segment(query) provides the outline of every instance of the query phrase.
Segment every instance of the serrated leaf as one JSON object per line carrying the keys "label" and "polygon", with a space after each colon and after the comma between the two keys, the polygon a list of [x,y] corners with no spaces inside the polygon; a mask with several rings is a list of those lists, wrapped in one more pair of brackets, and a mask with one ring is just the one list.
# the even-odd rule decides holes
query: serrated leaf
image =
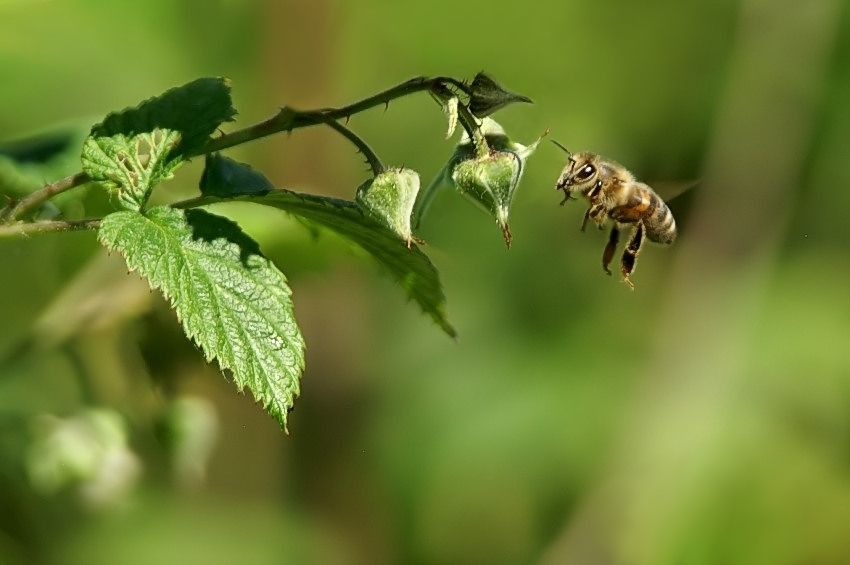
{"label": "serrated leaf", "polygon": [[154,186],[163,180],[170,178],[179,162],[169,158],[170,153],[180,141],[180,135],[177,131],[156,129],[149,133],[143,133],[130,137],[120,134],[109,137],[101,137],[89,136],[84,143],[82,153],[83,170],[94,180],[99,181],[112,193],[116,194],[125,209],[140,210],[147,201]]}
{"label": "serrated leaf", "polygon": [[[84,144],[82,158],[83,170],[93,180],[103,183],[110,190],[117,193],[125,209],[138,210],[144,206],[154,186],[161,181],[167,179],[181,163],[198,152],[221,123],[232,120],[235,113],[231,102],[229,81],[221,78],[202,78],[145,101],[136,107],[109,114],[103,122],[94,126]],[[156,157],[152,164],[148,162],[148,152]],[[142,176],[141,169],[147,170],[150,174]],[[166,150],[159,153],[149,148]]]}
{"label": "serrated leaf", "polygon": [[299,381],[304,365],[304,343],[294,318],[290,290],[283,274],[260,253],[258,245],[229,220],[200,210],[181,210],[169,207],[156,207],[143,214],[130,211],[117,212],[104,217],[98,237],[104,245],[123,254],[130,269],[137,271],[170,300],[187,335],[201,346],[208,360],[215,358],[223,370],[230,370],[238,389],[249,388],[260,403],[285,427],[288,413],[300,391]]}
{"label": "serrated leaf", "polygon": [[402,287],[413,300],[451,337],[456,337],[456,331],[446,318],[445,299],[437,270],[428,257],[414,244],[409,250],[394,232],[368,216],[355,203],[350,201],[298,193],[282,189],[277,189],[263,196],[246,195],[227,198],[204,196],[192,201],[192,206],[197,206],[225,202],[248,202],[274,207],[331,230],[362,248],[371,255]]}
{"label": "serrated leaf", "polygon": [[91,131],[91,137],[109,137],[119,134],[131,137],[135,135],[161,129],[177,131],[181,136],[181,142],[172,154],[173,158],[187,158],[195,155],[222,123],[233,120],[236,112],[232,105],[229,80],[217,76],[217,78],[200,78],[181,86],[173,88],[160,95],[144,101],[138,106],[109,114],[100,124],[94,126]]}
{"label": "serrated leaf", "polygon": [[199,187],[202,194],[212,196],[220,196],[224,197],[242,194],[264,194],[274,189],[270,181],[262,174],[256,171],[246,164],[235,161],[218,153],[214,153],[206,156],[204,171],[201,178]]}

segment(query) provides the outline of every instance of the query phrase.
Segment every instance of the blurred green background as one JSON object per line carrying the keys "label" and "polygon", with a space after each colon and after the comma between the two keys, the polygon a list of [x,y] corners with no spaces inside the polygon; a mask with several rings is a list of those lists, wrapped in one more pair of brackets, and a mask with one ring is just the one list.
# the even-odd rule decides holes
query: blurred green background
{"label": "blurred green background", "polygon": [[[536,104],[508,107],[496,116],[516,141],[529,143],[544,131],[574,151],[589,150],[617,159],[647,182],[701,180],[699,187],[672,202],[681,234],[673,248],[646,247],[634,276],[635,292],[599,269],[605,234],[579,231],[583,205],[561,206],[553,188],[565,155],[549,143],[532,156],[514,203],[510,252],[493,221],[449,190],[439,196],[419,233],[441,274],[458,343],[444,336],[365,255],[328,233],[316,240],[283,213],[244,206],[212,208],[236,218],[289,277],[307,346],[307,368],[287,437],[248,395],[240,395],[184,336],[163,299],[100,248],[93,233],[48,234],[0,244],[0,563],[371,563],[837,564],[850,562],[850,231],[845,213],[850,207],[850,12],[841,0],[708,0],[468,2],[161,0],[142,2],[0,0],[0,143],[61,127],[79,145],[79,133],[106,114],[203,75],[231,77],[239,127],[262,120],[284,104],[303,109],[343,105],[420,74],[470,78],[483,68]],[[367,175],[358,155],[335,132],[314,128],[251,143],[228,153],[265,173],[277,186],[348,198]],[[415,168],[427,183],[453,151],[441,110],[424,94],[354,117],[350,124],[388,164]],[[56,203],[67,217],[89,217],[111,209],[101,191],[90,187]],[[162,203],[194,195],[201,166],[194,162],[154,196]],[[46,182],[80,169],[71,157]]]}

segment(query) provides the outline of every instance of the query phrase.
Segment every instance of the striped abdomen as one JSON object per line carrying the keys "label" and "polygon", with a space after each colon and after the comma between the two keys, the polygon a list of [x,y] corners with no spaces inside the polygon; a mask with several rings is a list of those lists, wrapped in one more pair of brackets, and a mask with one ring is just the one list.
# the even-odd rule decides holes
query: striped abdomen
{"label": "striped abdomen", "polygon": [[633,223],[642,222],[648,239],[657,243],[668,244],[673,243],[676,237],[676,224],[671,211],[664,201],[647,185],[637,182],[628,198],[627,204],[614,207],[609,213],[610,217],[617,222],[626,223]]}

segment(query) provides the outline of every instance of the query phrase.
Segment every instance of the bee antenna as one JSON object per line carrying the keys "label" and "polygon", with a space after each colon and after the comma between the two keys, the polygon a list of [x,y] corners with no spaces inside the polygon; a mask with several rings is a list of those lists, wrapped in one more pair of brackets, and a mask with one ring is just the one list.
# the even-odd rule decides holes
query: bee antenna
{"label": "bee antenna", "polygon": [[572,153],[564,146],[554,139],[549,140],[565,152],[570,156],[572,156]]}

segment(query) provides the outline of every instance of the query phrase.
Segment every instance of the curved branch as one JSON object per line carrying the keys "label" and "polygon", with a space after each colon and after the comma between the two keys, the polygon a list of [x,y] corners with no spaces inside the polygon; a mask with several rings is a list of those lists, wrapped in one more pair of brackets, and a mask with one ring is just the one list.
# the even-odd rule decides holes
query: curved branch
{"label": "curved branch", "polygon": [[26,235],[63,231],[93,230],[99,228],[101,222],[100,218],[66,221],[41,221],[29,223],[20,223],[0,226],[0,240],[5,239],[10,239]]}

